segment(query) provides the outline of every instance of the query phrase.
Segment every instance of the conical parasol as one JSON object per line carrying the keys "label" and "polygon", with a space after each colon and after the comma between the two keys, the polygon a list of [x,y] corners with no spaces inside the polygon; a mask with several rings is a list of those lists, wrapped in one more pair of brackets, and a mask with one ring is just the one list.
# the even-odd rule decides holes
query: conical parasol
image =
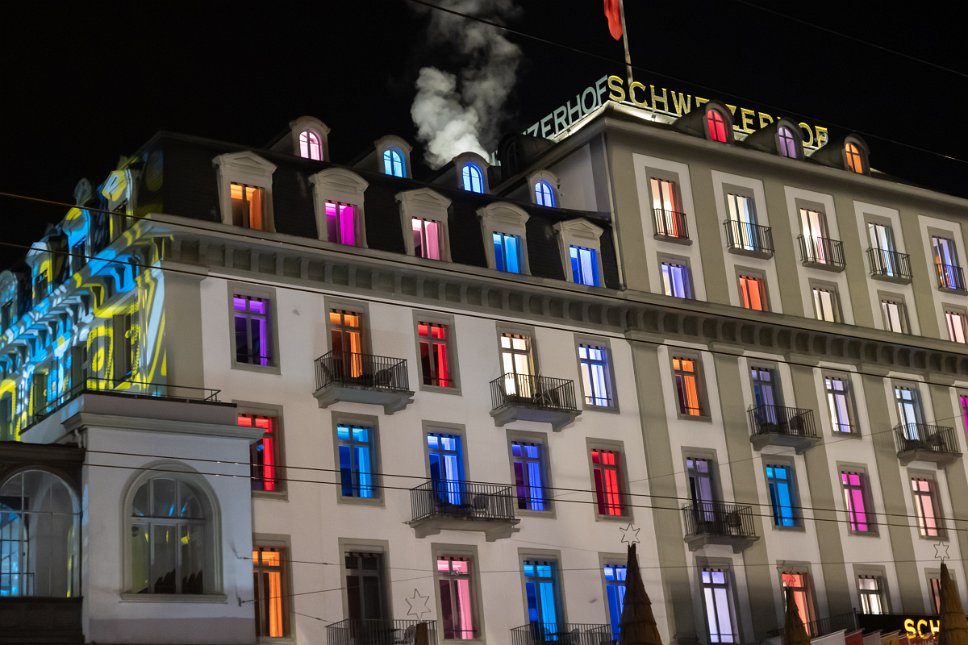
{"label": "conical parasol", "polygon": [[414,636],[414,645],[430,645],[428,623],[420,621],[416,625]]}
{"label": "conical parasol", "polygon": [[784,626],[783,645],[809,645],[810,639],[800,615],[798,607],[795,599],[793,590],[785,589],[786,602],[786,606]]}
{"label": "conical parasol", "polygon": [[943,561],[941,566],[940,599],[940,627],[937,637],[937,645],[968,645],[968,622],[961,603],[956,585],[951,578],[946,566]]}
{"label": "conical parasol", "polygon": [[635,544],[629,544],[628,551],[626,581],[626,590],[623,609],[620,621],[620,637],[617,645],[661,645],[661,640],[651,606],[651,602],[646,592],[638,564]]}

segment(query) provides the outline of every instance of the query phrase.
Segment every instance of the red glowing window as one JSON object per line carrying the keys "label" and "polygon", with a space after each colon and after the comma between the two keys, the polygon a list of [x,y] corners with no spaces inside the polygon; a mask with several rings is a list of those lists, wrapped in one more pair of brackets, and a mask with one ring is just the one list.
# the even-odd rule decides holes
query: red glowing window
{"label": "red glowing window", "polygon": [[239,414],[237,422],[239,426],[263,429],[263,437],[250,446],[250,455],[252,490],[269,491],[275,491],[280,489],[276,471],[278,467],[276,421],[273,417],[245,414]]}
{"label": "red glowing window", "polygon": [[723,143],[727,143],[728,139],[726,121],[724,116],[718,109],[709,109],[706,114],[707,128],[710,140]]}
{"label": "red glowing window", "polygon": [[418,322],[418,330],[420,358],[423,384],[442,387],[453,387],[455,384],[452,378],[448,358],[448,345],[449,337],[447,325],[430,322]]}
{"label": "red glowing window", "polygon": [[766,295],[765,282],[763,278],[759,277],[744,275],[739,275],[739,282],[742,304],[744,308],[756,311],[768,311]]}
{"label": "red glowing window", "polygon": [[619,475],[619,453],[611,450],[592,449],[591,455],[598,510],[600,515],[619,516],[624,515]]}

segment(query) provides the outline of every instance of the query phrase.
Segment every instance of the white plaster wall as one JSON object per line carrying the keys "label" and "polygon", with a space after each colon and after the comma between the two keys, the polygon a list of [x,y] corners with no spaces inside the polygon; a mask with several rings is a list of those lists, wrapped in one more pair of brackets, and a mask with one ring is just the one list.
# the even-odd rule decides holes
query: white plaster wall
{"label": "white plaster wall", "polygon": [[599,204],[596,198],[593,168],[590,147],[585,145],[548,168],[557,175],[560,181],[559,196],[559,205],[563,208],[596,212],[609,210],[608,204]]}
{"label": "white plaster wall", "polygon": [[939,231],[946,232],[955,243],[958,256],[956,262],[964,268],[966,255],[963,239],[961,225],[952,221],[920,215],[919,220],[919,225],[922,238],[922,247],[925,252],[925,262],[928,275],[932,281],[930,291],[939,330],[925,330],[926,334],[939,337],[944,340],[950,340],[945,313],[946,305],[963,312],[968,302],[965,296],[955,293],[943,292],[939,287],[936,267],[934,263],[934,250],[932,244],[932,231]]}

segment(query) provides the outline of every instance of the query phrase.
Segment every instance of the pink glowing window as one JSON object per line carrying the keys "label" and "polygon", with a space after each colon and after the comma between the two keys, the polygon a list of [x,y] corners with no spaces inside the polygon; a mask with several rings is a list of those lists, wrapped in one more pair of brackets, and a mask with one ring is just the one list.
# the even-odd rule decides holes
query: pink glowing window
{"label": "pink glowing window", "polygon": [[620,516],[624,515],[619,477],[618,452],[609,450],[592,449],[591,454],[592,464],[598,511],[600,515]]}
{"label": "pink glowing window", "polygon": [[441,617],[445,640],[470,640],[475,638],[476,632],[470,561],[463,557],[442,557],[437,559],[437,574],[439,586]]}
{"label": "pink glowing window", "polygon": [[934,492],[934,482],[928,479],[920,478],[912,478],[911,483],[919,531],[922,537],[938,537],[940,533],[939,520]]}
{"label": "pink glowing window", "polygon": [[276,472],[278,461],[276,450],[277,435],[275,431],[276,421],[272,417],[244,414],[239,414],[237,420],[238,426],[259,428],[263,430],[263,438],[250,445],[250,457],[252,490],[271,491],[279,490]]}
{"label": "pink glowing window", "polygon": [[728,140],[726,122],[725,118],[719,110],[715,109],[709,109],[706,114],[707,128],[709,136],[711,140],[727,144]]}
{"label": "pink glowing window", "polygon": [[873,532],[874,528],[870,522],[867,509],[865,475],[861,473],[841,471],[841,479],[845,505],[848,515],[848,525],[851,532],[864,533]]}
{"label": "pink glowing window", "polygon": [[272,365],[269,308],[269,301],[265,299],[240,295],[234,295],[233,301],[236,363],[267,366]]}
{"label": "pink glowing window", "polygon": [[300,156],[307,159],[316,160],[323,160],[322,147],[320,137],[314,131],[306,130],[300,133],[299,138]]}
{"label": "pink glowing window", "polygon": [[437,260],[441,260],[441,242],[440,235],[441,223],[435,220],[429,220],[421,218],[412,218],[412,230],[414,250],[414,256],[419,257]]}
{"label": "pink glowing window", "polygon": [[444,324],[428,322],[418,322],[419,346],[423,384],[441,387],[452,387],[454,383],[451,377],[448,361],[448,327]]}
{"label": "pink glowing window", "polygon": [[350,246],[357,246],[356,206],[332,201],[326,201],[325,206],[327,237],[328,241]]}

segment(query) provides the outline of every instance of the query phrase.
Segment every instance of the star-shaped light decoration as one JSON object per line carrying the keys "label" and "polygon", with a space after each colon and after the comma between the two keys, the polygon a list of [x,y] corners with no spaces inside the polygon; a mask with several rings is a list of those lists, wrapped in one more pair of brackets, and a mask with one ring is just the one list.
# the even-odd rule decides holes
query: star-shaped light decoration
{"label": "star-shaped light decoration", "polygon": [[412,596],[405,599],[409,607],[407,612],[407,616],[412,616],[421,621],[423,616],[432,612],[428,606],[429,596],[421,596],[417,588],[414,588]]}
{"label": "star-shaped light decoration", "polygon": [[934,547],[936,552],[935,559],[939,559],[943,562],[950,557],[948,553],[949,545],[942,541],[938,541],[940,542],[934,545]]}
{"label": "star-shaped light decoration", "polygon": [[628,545],[639,543],[638,534],[640,529],[636,527],[630,522],[626,527],[620,527],[619,529],[622,534],[621,543],[630,544]]}

